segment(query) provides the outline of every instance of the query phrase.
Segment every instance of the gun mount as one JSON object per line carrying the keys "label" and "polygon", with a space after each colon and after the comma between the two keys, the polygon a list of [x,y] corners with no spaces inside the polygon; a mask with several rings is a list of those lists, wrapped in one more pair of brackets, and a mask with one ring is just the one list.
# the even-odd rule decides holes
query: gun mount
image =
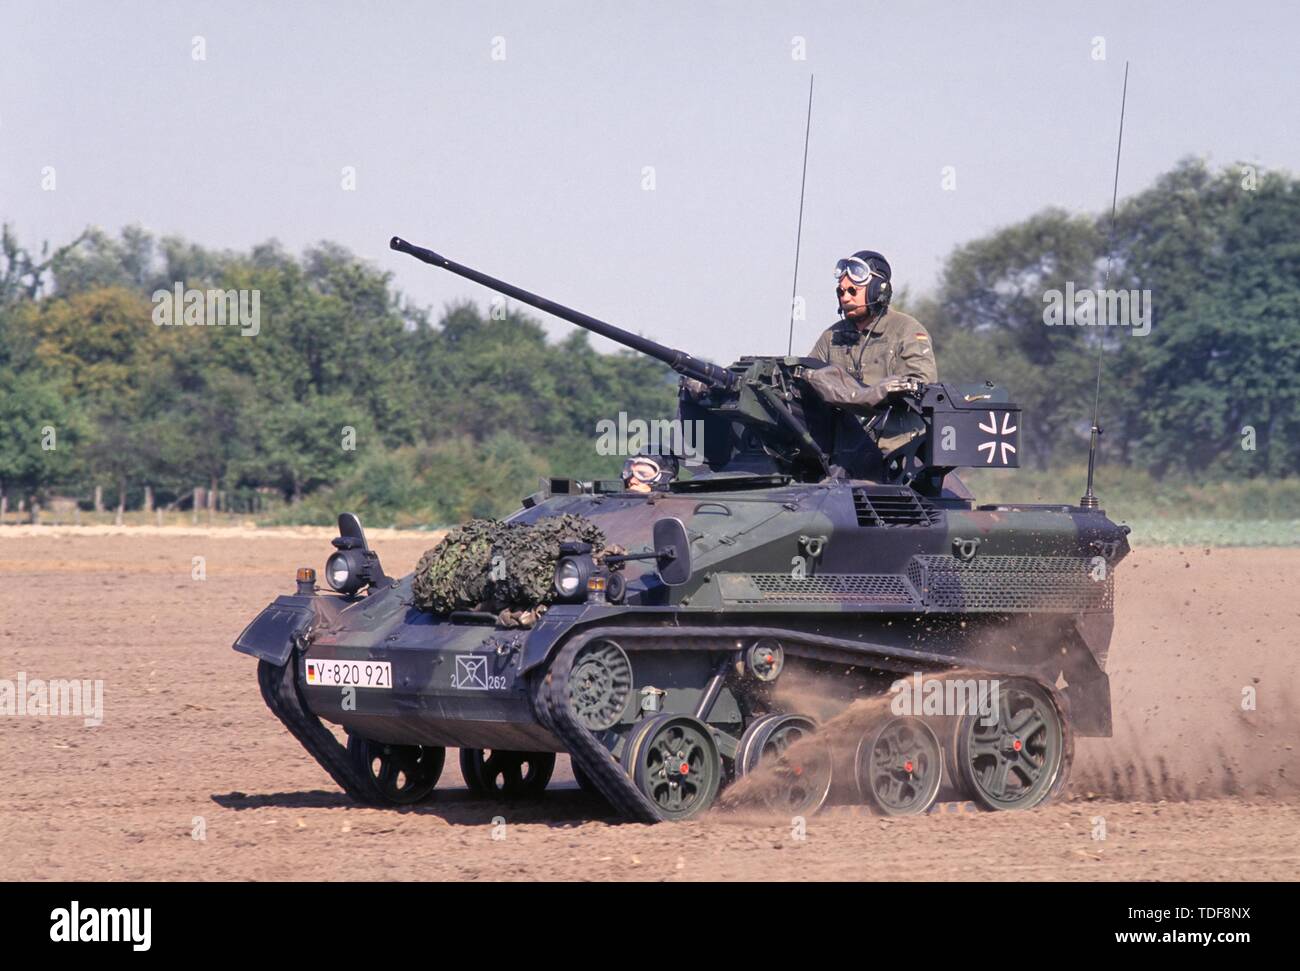
{"label": "gun mount", "polygon": [[711,473],[785,475],[796,481],[813,482],[842,478],[865,479],[911,485],[922,493],[937,493],[947,472],[962,466],[1007,468],[1019,465],[1019,407],[998,400],[992,385],[972,390],[941,384],[927,385],[882,407],[910,410],[924,421],[925,431],[889,455],[881,455],[857,418],[824,403],[806,384],[803,374],[826,365],[820,360],[796,357],[746,356],[726,368],[707,362],[458,263],[438,253],[394,236],[389,246],[663,362],[680,375],[704,385],[703,391],[681,390],[679,418],[702,423],[704,464]]}

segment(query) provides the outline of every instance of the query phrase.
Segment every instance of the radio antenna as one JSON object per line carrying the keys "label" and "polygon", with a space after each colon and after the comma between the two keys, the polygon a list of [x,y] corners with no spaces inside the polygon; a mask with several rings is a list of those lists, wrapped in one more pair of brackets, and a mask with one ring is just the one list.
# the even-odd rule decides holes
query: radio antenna
{"label": "radio antenna", "polygon": [[810,75],[810,79],[801,183],[800,200],[792,290],[790,305],[790,322],[787,355],[792,355],[793,330],[795,311],[795,301],[797,297],[797,284],[803,211],[806,182],[806,174],[813,95],[814,75]]}
{"label": "radio antenna", "polygon": [[[1099,404],[1101,387],[1104,345],[1104,330],[1098,340],[1097,376],[1094,399],[1094,409],[1091,429],[1086,492],[1079,502],[1082,509],[1097,509],[1101,505],[1094,491],[1094,474],[1097,449],[1102,431],[1099,425]],[[1112,197],[1112,206],[1108,236],[1106,265],[1103,291],[1108,289],[1114,246],[1115,219],[1126,100],[1129,64],[1126,60],[1123,88]]]}

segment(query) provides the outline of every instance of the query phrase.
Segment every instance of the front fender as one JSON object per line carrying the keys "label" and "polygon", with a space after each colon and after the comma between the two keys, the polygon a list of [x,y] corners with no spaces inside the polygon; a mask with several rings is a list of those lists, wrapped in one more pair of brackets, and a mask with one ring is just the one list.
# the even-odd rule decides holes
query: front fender
{"label": "front fender", "polygon": [[320,614],[315,597],[282,595],[261,611],[232,644],[234,650],[268,662],[276,666],[282,666],[288,661],[294,648],[316,623]]}

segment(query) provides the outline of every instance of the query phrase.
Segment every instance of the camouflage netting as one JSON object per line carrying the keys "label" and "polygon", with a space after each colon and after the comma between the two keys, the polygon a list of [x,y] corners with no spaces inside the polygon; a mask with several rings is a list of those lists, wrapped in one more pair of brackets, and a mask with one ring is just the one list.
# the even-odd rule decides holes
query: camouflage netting
{"label": "camouflage netting", "polygon": [[523,623],[535,621],[539,608],[550,603],[554,597],[553,580],[562,541],[588,542],[598,557],[615,550],[605,548],[605,536],[592,521],[578,515],[566,514],[539,520],[533,525],[504,523],[488,519],[473,520],[451,531],[438,545],[424,554],[415,570],[412,587],[414,604],[420,609],[441,615],[456,610],[484,610],[503,614],[503,621],[519,621],[518,611],[524,612]]}
{"label": "camouflage netting", "polygon": [[414,603],[419,609],[435,613],[446,613],[456,609],[471,609],[486,598],[493,536],[502,528],[502,524],[493,519],[474,519],[451,531],[433,548],[424,554],[415,568],[412,586]]}

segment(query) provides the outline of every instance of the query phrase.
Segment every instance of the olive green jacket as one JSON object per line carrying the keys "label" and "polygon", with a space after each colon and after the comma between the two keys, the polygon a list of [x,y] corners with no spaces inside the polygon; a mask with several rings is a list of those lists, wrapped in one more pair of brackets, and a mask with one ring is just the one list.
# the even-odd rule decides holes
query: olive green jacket
{"label": "olive green jacket", "polygon": [[922,383],[935,383],[938,379],[937,365],[929,335],[925,327],[909,315],[891,309],[861,332],[853,321],[841,320],[822,334],[808,356],[841,367],[863,384],[872,385],[890,376],[910,377]]}
{"label": "olive green jacket", "polygon": [[[890,309],[861,332],[853,321],[841,320],[823,332],[808,356],[838,367],[864,385],[871,386],[891,376],[907,377],[923,383],[938,382],[937,364],[928,332],[923,325],[909,315]],[[924,430],[923,422],[896,404],[891,408],[888,400],[875,411],[880,413],[870,432],[883,456],[911,439]]]}

